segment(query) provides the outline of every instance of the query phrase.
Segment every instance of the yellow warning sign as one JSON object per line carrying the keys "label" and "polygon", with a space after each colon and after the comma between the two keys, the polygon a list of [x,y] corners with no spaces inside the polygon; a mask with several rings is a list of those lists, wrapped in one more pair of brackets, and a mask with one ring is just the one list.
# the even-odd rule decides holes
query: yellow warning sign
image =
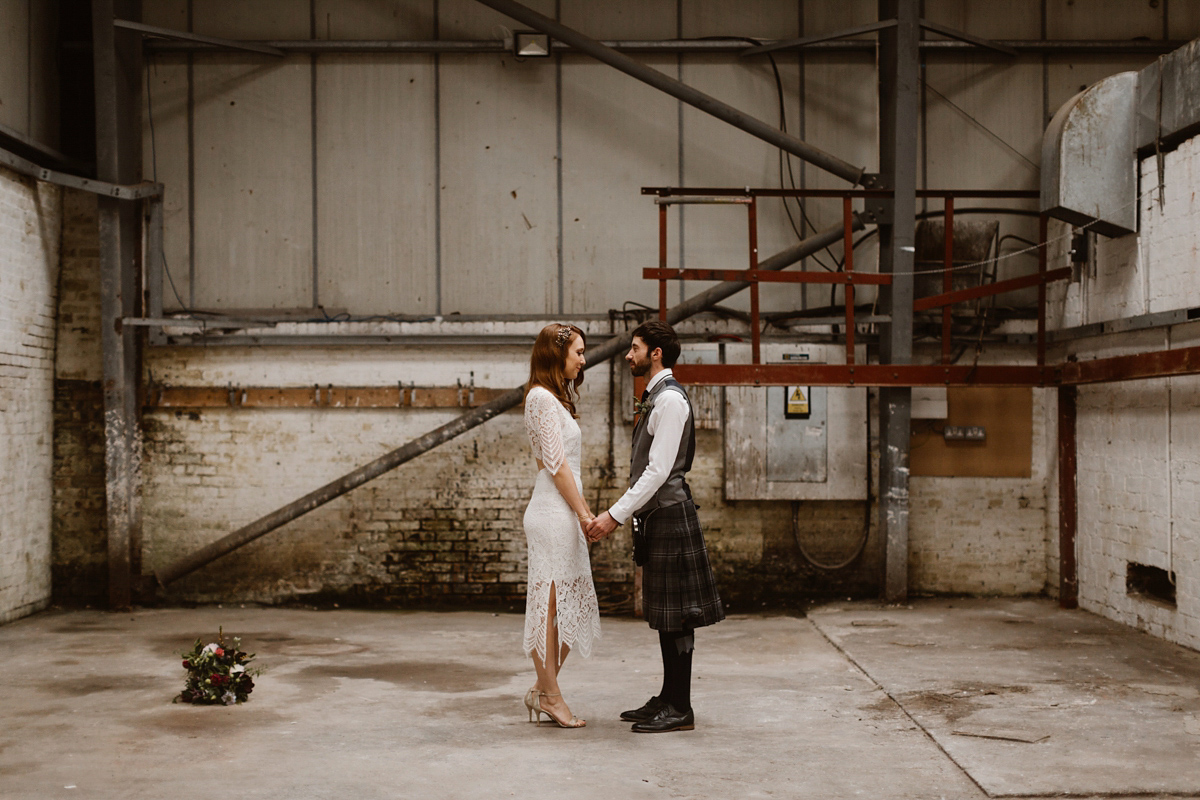
{"label": "yellow warning sign", "polygon": [[809,399],[810,387],[806,386],[788,386],[786,389],[786,400],[785,413],[787,416],[800,415],[807,416],[810,412],[810,404]]}

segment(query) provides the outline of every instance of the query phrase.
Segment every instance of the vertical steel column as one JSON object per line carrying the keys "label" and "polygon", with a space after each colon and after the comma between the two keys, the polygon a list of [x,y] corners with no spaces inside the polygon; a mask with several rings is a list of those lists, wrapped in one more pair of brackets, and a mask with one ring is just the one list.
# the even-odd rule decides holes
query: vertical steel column
{"label": "vertical steel column", "polygon": [[[752,333],[752,362],[756,364],[760,363],[760,312],[759,281],[754,277],[750,284],[750,310]],[[758,269],[757,216],[756,197],[751,197],[747,207],[748,215],[749,239],[749,269],[753,271]]]}
{"label": "vertical steel column", "polygon": [[[953,196],[947,196],[945,200],[944,213],[944,257],[943,292],[948,293],[953,290],[953,242],[954,200]],[[949,364],[952,356],[952,305],[948,304],[942,308],[942,364]]]}
{"label": "vertical steel column", "polygon": [[[145,251],[143,255],[144,272],[142,304],[147,316],[160,319],[163,315],[164,241],[164,194],[143,200],[145,231]],[[149,344],[166,344],[166,337],[161,328],[150,328],[147,337]]]}
{"label": "vertical steel column", "polygon": [[[891,314],[891,322],[883,326],[880,345],[881,364],[909,364],[912,356],[914,237],[917,148],[919,108],[919,27],[918,0],[878,0],[879,20],[897,19],[897,26],[880,31],[879,50],[880,166],[883,184],[894,192],[880,229],[880,270],[893,273],[893,283],[883,292],[885,313]],[[902,602],[907,596],[909,487],[909,452],[911,433],[911,388],[888,388],[880,390],[880,528],[885,544],[884,597],[891,602]]]}
{"label": "vertical steel column", "polygon": [[844,254],[844,270],[848,280],[844,286],[846,350],[846,365],[855,365],[855,327],[854,314],[855,292],[853,282],[853,220],[852,199],[848,196],[843,198]]}
{"label": "vertical steel column", "polygon": [[1046,282],[1048,218],[1047,214],[1041,214],[1039,221],[1039,237],[1038,266],[1040,281],[1038,285],[1037,354],[1037,363],[1039,367],[1045,367],[1046,345],[1046,300],[1047,286]]}
{"label": "vertical steel column", "polygon": [[1076,408],[1077,390],[1075,386],[1059,386],[1058,391],[1058,472],[1059,516],[1059,604],[1062,609],[1077,608],[1077,577],[1075,551],[1075,544],[1077,525],[1077,493],[1076,428]]}
{"label": "vertical steel column", "polygon": [[[659,204],[659,269],[666,269],[668,264],[668,233],[667,229],[668,217],[668,208],[666,204]],[[659,279],[659,319],[665,321],[667,313],[667,279]]]}
{"label": "vertical steel column", "polygon": [[[140,211],[138,204],[102,196],[98,200],[100,253],[107,518],[110,605],[121,609],[131,604],[133,576],[140,571],[140,430],[137,397],[140,363],[136,328],[123,328],[121,318],[140,315],[139,261],[141,256]],[[139,33],[113,27],[114,18],[141,20],[139,0],[92,0],[92,13],[96,111],[97,178],[114,183],[131,184],[141,179],[141,131],[142,41]]]}

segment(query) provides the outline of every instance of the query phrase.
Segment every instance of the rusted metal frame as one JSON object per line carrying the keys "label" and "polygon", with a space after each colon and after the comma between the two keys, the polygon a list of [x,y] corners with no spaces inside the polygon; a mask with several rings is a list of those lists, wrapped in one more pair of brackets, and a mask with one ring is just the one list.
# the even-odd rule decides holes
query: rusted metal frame
{"label": "rusted metal frame", "polygon": [[[752,335],[752,362],[756,364],[760,363],[761,342],[759,292],[760,285],[757,280],[751,280],[750,287],[750,311]],[[749,269],[752,273],[757,271],[758,261],[757,228],[757,203],[753,198],[747,207],[749,236],[748,240],[749,260]]]}
{"label": "rusted metal frame", "polygon": [[[944,251],[943,274],[943,295],[949,295],[953,290],[953,253],[954,197],[949,196],[944,199]],[[952,311],[950,303],[943,306],[942,315],[942,364],[950,364],[952,356]]]}
{"label": "rusted metal frame", "polygon": [[[1037,333],[1037,362],[1039,366],[1045,365],[1046,351],[1046,311],[1047,291],[1046,286],[1048,278],[1047,269],[1047,261],[1048,215],[1043,214],[1039,216],[1038,259],[1038,273],[1041,278],[1038,284]],[[1065,272],[1067,278],[1070,274],[1069,267]]]}
{"label": "rusted metal frame", "polygon": [[661,269],[645,268],[643,272],[643,277],[650,280],[671,279],[714,281],[753,281],[775,283],[795,283],[877,285],[886,285],[891,283],[893,278],[890,274],[874,273],[854,273],[805,271],[787,272],[779,272],[759,270],[728,270],[697,268],[687,269]]}
{"label": "rusted metal frame", "polygon": [[[668,218],[666,205],[659,205],[659,266],[661,270],[666,270],[668,261],[668,233],[667,228]],[[667,280],[663,277],[659,282],[659,320],[665,320],[667,312]]]}
{"label": "rusted metal frame", "polygon": [[148,36],[207,45],[224,49],[250,52],[278,57],[287,55],[281,50],[261,43],[240,41],[208,36],[145,24],[123,19],[115,19],[111,21],[114,27],[126,29]]}
{"label": "rusted metal frame", "polygon": [[[164,586],[186,575],[383,474],[469,431],[522,402],[525,387],[515,387],[489,402],[345,475],[156,571],[157,582]],[[718,284],[668,310],[667,321],[673,324],[707,309],[746,288],[748,284],[742,280]],[[761,262],[760,269],[779,270],[791,265],[829,245],[842,236],[840,225],[816,234]],[[588,370],[628,350],[631,340],[630,332],[615,337],[589,350]]]}
{"label": "rusted metal frame", "polygon": [[[140,573],[141,544],[140,464],[141,458],[141,432],[138,397],[141,335],[137,329],[121,326],[122,318],[140,316],[141,211],[120,192],[108,191],[98,198],[105,451],[106,531],[110,606],[126,608],[132,603],[134,576]],[[113,187],[126,187],[139,181],[141,168],[141,88],[143,75],[140,38],[131,32],[118,30],[110,23],[115,16],[137,13],[137,0],[92,0],[92,20],[96,115],[97,177]]]}
{"label": "rusted metal frame", "polygon": [[850,365],[770,364],[677,365],[675,372],[682,383],[699,385],[795,385],[907,387],[916,386],[1068,386],[1143,380],[1200,374],[1200,346],[1044,366],[1018,365],[896,365],[882,364]]}
{"label": "rusted metal frame", "polygon": [[1059,516],[1059,604],[1061,608],[1072,609],[1078,607],[1077,590],[1078,584],[1075,548],[1078,509],[1077,494],[1076,408],[1077,390],[1075,386],[1060,386],[1057,393],[1058,405],[1058,494]]}
{"label": "rusted metal frame", "polygon": [[[855,365],[855,349],[854,289],[853,280],[848,280],[844,286],[846,354],[846,364]],[[844,250],[843,261],[843,271],[848,279],[852,278],[853,274],[853,237],[852,222],[853,218],[852,199],[846,196],[843,201],[843,217],[844,233],[843,246]]]}
{"label": "rusted metal frame", "polygon": [[1058,366],[1062,374],[1061,383],[1065,385],[1082,385],[1200,374],[1200,347],[1192,347],[1148,352],[1131,355],[1110,357],[1086,361],[1066,362]]}
{"label": "rusted metal frame", "polygon": [[392,387],[337,387],[332,385],[305,387],[177,387],[158,385],[148,386],[145,395],[145,409],[234,408],[238,409],[283,408],[361,409],[378,408],[473,408],[481,406],[504,394],[508,390],[473,386],[425,387],[397,385]]}
{"label": "rusted metal frame", "polygon": [[487,6],[554,38],[612,67],[730,124],[854,185],[867,181],[865,168],[853,165],[780,130],[777,126],[764,122],[640,62],[513,0],[476,0]]}
{"label": "rusted metal frame", "polygon": [[1070,278],[1071,268],[1061,268],[1048,272],[1040,272],[981,286],[957,290],[942,294],[921,298],[914,302],[914,311],[924,311],[942,307],[946,308],[956,303],[1000,294],[1019,289],[1035,286],[1045,286],[1046,283]]}
{"label": "rusted metal frame", "polygon": [[678,365],[673,369],[680,382],[691,385],[760,386],[797,385],[890,387],[994,386],[1001,387],[1040,386],[1055,383],[1054,370],[1032,366],[1012,365],[972,365],[799,364],[760,364]]}

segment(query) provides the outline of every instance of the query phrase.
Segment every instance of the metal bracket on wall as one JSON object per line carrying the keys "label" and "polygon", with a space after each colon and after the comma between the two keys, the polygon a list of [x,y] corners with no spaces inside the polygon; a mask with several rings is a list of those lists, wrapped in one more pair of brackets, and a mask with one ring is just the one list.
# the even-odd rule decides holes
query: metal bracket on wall
{"label": "metal bracket on wall", "polygon": [[146,181],[130,185],[121,185],[83,177],[46,168],[4,149],[0,149],[0,164],[9,168],[18,173],[37,180],[90,192],[102,196],[125,200],[139,200],[151,197],[162,196],[163,184]]}

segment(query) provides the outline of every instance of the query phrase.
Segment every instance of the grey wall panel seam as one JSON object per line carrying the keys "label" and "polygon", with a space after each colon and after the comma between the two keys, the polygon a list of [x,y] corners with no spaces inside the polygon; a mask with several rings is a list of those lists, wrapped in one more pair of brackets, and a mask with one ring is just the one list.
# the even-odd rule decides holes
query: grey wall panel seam
{"label": "grey wall panel seam", "polygon": [[[681,187],[685,184],[684,104],[681,100],[677,100],[677,182]],[[678,249],[677,260],[678,268],[684,268],[685,243],[685,205],[678,204]],[[676,0],[676,36],[681,39],[683,35],[682,12],[682,0]],[[677,79],[683,82],[683,54],[677,54]],[[678,280],[679,296],[678,302],[682,303],[686,298],[685,280]]]}
{"label": "grey wall panel seam", "polygon": [[310,57],[310,113],[311,145],[311,218],[312,229],[311,242],[312,251],[311,255],[312,303],[313,308],[320,306],[319,295],[319,197],[318,192],[317,99],[317,55],[313,53]]}
{"label": "grey wall panel seam", "polygon": [[[806,140],[807,135],[806,124],[807,120],[806,109],[806,55],[802,47],[797,55],[798,73],[798,134],[800,139]],[[797,0],[798,30],[798,37],[806,36],[804,13],[805,0]],[[805,311],[808,307],[808,284],[801,283],[800,288],[801,309]],[[801,160],[799,164],[800,176],[800,188],[806,188],[806,162]],[[802,212],[800,220],[801,240],[807,235],[807,218]],[[800,270],[808,269],[807,259],[802,259],[800,263]],[[802,199],[800,203],[807,203]]]}
{"label": "grey wall panel seam", "polygon": [[[442,315],[442,253],[443,249],[442,234],[441,136],[440,93],[440,53],[434,53],[434,146],[435,192],[435,314]],[[440,39],[439,0],[432,0],[433,8],[433,39]]]}
{"label": "grey wall panel seam", "polygon": [[[311,300],[313,308],[319,307],[319,231],[318,212],[319,208],[317,153],[317,56],[314,52],[310,57],[310,126],[311,194],[311,283]],[[310,38],[316,40],[316,0],[310,0]]]}
{"label": "grey wall panel seam", "polygon": [[31,140],[40,141],[40,137],[34,135],[33,124],[33,97],[34,91],[33,68],[33,42],[34,38],[33,31],[33,15],[32,0],[27,0],[27,16],[26,20],[27,48],[26,59],[27,63],[26,80],[26,134]]}
{"label": "grey wall panel seam", "polygon": [[562,84],[562,54],[556,54],[555,90],[556,94],[556,181],[557,203],[557,311],[560,315],[565,313],[564,216],[563,155],[563,107]]}
{"label": "grey wall panel seam", "polygon": [[[195,251],[196,230],[195,211],[195,170],[194,109],[195,98],[194,91],[194,54],[189,52],[187,56],[186,79],[187,85],[186,116],[187,138],[187,185],[188,211],[188,307],[196,307],[196,274]],[[193,32],[193,0],[187,0],[187,32]]]}
{"label": "grey wall panel seam", "polygon": [[[564,216],[563,155],[563,104],[562,53],[555,53],[555,86],[556,134],[556,182],[557,204],[557,245],[556,249],[557,269],[557,313],[561,315],[565,314]],[[561,21],[561,0],[555,0],[555,21]]]}

